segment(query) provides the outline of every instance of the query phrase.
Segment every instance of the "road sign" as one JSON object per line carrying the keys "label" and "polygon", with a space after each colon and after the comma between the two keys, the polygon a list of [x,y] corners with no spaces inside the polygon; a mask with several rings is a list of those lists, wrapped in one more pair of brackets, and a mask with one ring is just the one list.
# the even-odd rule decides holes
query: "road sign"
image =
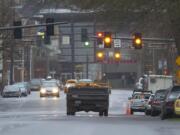
{"label": "road sign", "polygon": [[121,48],[122,44],[121,46],[121,40],[119,39],[114,39],[114,47],[117,48]]}
{"label": "road sign", "polygon": [[69,35],[65,35],[63,36],[62,37],[62,44],[65,45],[70,45],[70,36]]}
{"label": "road sign", "polygon": [[179,55],[176,59],[176,65],[179,66],[180,66],[180,57]]}

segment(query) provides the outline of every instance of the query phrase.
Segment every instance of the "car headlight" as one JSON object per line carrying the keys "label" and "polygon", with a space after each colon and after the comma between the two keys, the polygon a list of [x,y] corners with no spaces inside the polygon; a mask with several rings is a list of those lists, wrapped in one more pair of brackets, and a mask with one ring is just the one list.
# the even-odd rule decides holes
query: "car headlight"
{"label": "car headlight", "polygon": [[45,94],[46,93],[46,89],[42,88],[41,87],[40,93]]}
{"label": "car headlight", "polygon": [[52,90],[53,93],[58,93],[58,88],[53,88],[53,92]]}

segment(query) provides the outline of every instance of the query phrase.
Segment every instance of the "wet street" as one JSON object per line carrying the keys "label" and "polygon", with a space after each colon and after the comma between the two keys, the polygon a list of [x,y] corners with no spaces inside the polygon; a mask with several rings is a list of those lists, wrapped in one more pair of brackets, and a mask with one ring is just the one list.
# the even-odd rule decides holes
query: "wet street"
{"label": "wet street", "polygon": [[19,135],[23,134],[30,135],[48,135],[52,134],[71,135],[77,135],[81,134],[90,135],[100,135],[119,134],[128,135],[132,134],[143,135],[179,135],[180,131],[180,119],[172,119],[161,121],[159,117],[155,117],[145,116],[144,113],[135,113],[134,115],[130,115],[126,114],[128,98],[132,92],[127,90],[113,90],[110,97],[109,116],[107,117],[99,117],[98,113],[90,112],[89,113],[81,112],[76,113],[76,116],[66,116],[66,96],[62,91],[59,99],[50,97],[46,98],[40,98],[38,92],[32,92],[32,94],[27,97],[17,98],[0,98],[0,135]]}

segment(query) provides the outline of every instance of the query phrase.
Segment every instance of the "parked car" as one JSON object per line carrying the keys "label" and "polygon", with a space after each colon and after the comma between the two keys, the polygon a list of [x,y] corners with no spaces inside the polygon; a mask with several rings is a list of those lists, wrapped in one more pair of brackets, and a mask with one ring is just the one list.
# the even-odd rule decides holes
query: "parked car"
{"label": "parked car", "polygon": [[144,92],[137,92],[133,94],[132,97],[133,98],[130,98],[131,102],[130,106],[131,112],[132,115],[134,112],[145,112],[146,106],[145,107],[146,103],[151,95],[151,93],[147,92],[148,93]]}
{"label": "parked car", "polygon": [[151,116],[158,116],[161,112],[161,108],[163,100],[164,102],[165,95],[167,91],[167,89],[160,89],[162,90],[157,90],[155,93],[154,98],[151,104]]}
{"label": "parked car", "polygon": [[5,97],[21,97],[22,93],[21,95],[21,89],[15,85],[6,85],[3,90],[2,96]]}
{"label": "parked car", "polygon": [[30,87],[31,91],[39,91],[40,90],[41,82],[42,84],[42,79],[33,79],[28,83],[30,83]]}
{"label": "parked car", "polygon": [[67,93],[68,89],[68,88],[72,87],[76,87],[75,86],[78,81],[75,79],[69,79],[71,80],[67,80],[65,85],[64,88],[64,93]]}
{"label": "parked car", "polygon": [[59,97],[60,95],[60,91],[58,85],[56,83],[49,81],[45,81],[47,82],[43,82],[40,89],[40,97],[53,96]]}
{"label": "parked car", "polygon": [[180,95],[179,95],[178,99],[176,99],[174,107],[175,113],[177,116],[180,116]]}
{"label": "parked car", "polygon": [[26,82],[20,82],[13,84],[18,86],[16,87],[18,87],[22,90],[21,91],[22,96],[26,96],[31,93],[31,91],[28,83]]}
{"label": "parked car", "polygon": [[145,105],[145,113],[146,115],[150,115],[151,113],[151,105],[153,101],[154,97],[154,93],[153,95],[152,93]]}
{"label": "parked car", "polygon": [[161,109],[160,119],[161,118],[163,120],[170,117],[174,115],[175,111],[174,113],[174,104],[180,93],[180,86],[173,86],[172,88],[168,89],[167,93],[165,95],[165,99],[162,104]]}

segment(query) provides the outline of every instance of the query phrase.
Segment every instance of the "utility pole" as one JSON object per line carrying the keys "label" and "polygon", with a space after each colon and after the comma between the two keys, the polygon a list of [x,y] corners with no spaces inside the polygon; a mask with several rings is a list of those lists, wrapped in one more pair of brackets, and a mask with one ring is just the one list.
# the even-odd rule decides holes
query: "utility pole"
{"label": "utility pole", "polygon": [[29,66],[30,64],[29,72],[30,76],[29,78],[31,81],[32,77],[32,49],[33,49],[31,45],[30,47],[30,55]]}
{"label": "utility pole", "polygon": [[75,45],[74,34],[74,25],[72,21],[71,23],[71,60],[72,64],[71,62],[72,67],[71,70],[72,78],[74,78],[74,70],[75,56],[75,47],[74,49]]}
{"label": "utility pole", "polygon": [[87,53],[86,60],[86,77],[88,80],[89,76],[89,58]]}
{"label": "utility pole", "polygon": [[[10,47],[11,45],[10,50],[10,84],[13,84],[14,80],[14,47],[16,43],[14,43],[16,42],[14,39],[14,42],[11,42],[9,43],[11,44]],[[13,23],[15,19],[15,10],[14,8],[12,12],[14,13],[12,13],[13,17]],[[11,7],[15,6],[14,5],[13,0],[11,3]]]}

